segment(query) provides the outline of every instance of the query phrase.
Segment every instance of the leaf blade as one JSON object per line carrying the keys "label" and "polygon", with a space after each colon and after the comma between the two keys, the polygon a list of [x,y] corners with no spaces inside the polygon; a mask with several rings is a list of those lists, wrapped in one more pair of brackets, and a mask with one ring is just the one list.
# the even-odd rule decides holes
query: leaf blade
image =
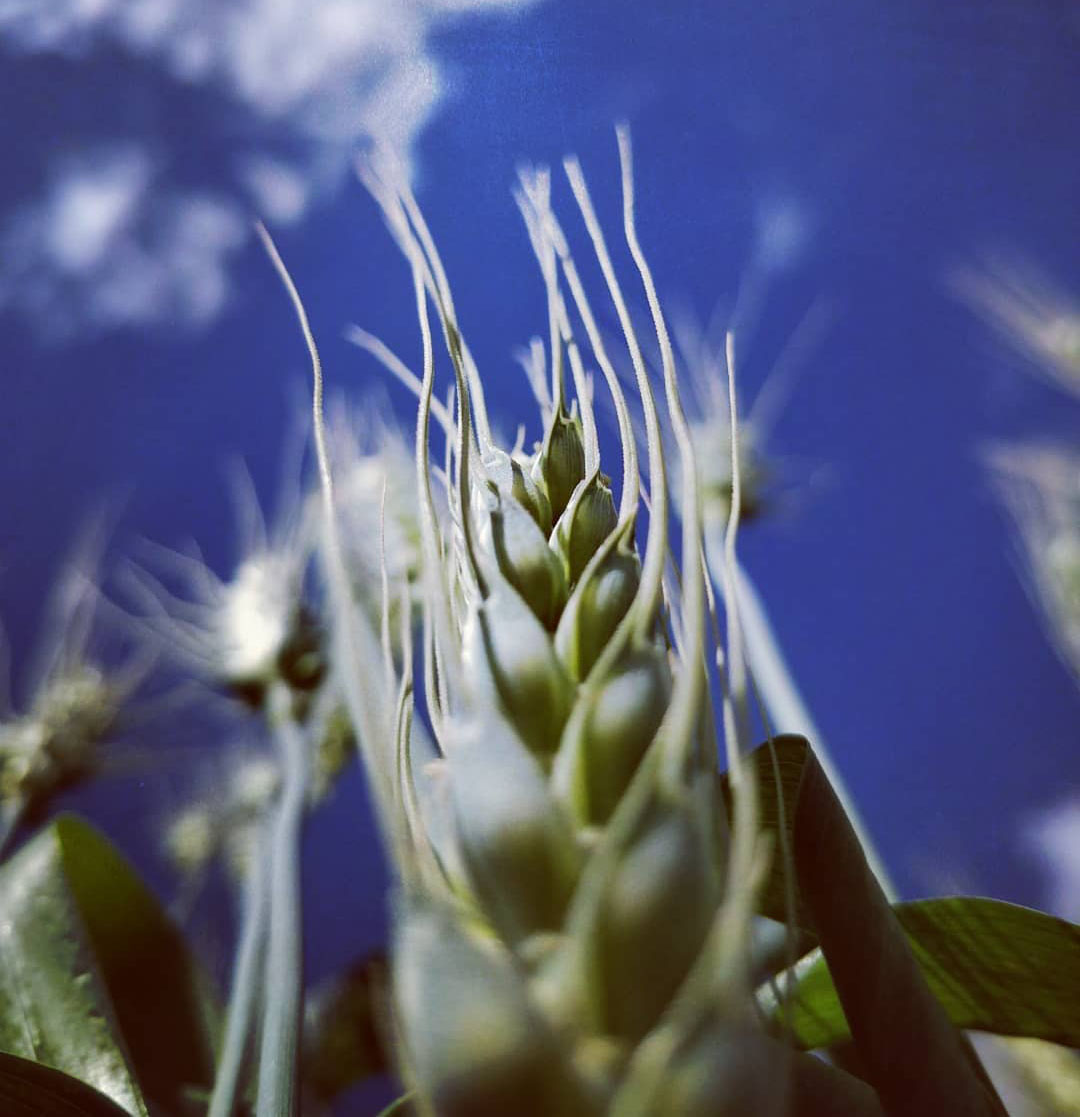
{"label": "leaf blade", "polygon": [[142,1090],[148,1099],[173,1113],[181,1108],[186,1087],[213,1085],[214,1068],[211,1037],[214,1027],[209,984],[187,949],[182,935],[126,860],[99,831],[73,815],[61,815],[55,822],[63,854],[63,867],[100,967]]}
{"label": "leaf blade", "polygon": [[178,932],[123,857],[94,828],[72,816],[60,816],[0,869],[0,1050],[53,1067],[92,1085],[132,1114],[146,1114],[147,1102],[168,1112],[183,1112],[188,1089],[212,1082],[211,1024],[198,988],[202,979]]}
{"label": "leaf blade", "polygon": [[[1074,992],[1080,985],[1080,927],[1031,909],[981,897],[954,897],[897,904],[895,910],[930,987],[957,1028],[1041,1039],[1073,1047],[1080,1046],[1080,1002]],[[805,1048],[830,1046],[850,1036],[826,962],[818,949],[807,956],[789,1017],[796,1039]]]}
{"label": "leaf blade", "polygon": [[69,1075],[36,1062],[0,1051],[0,1110],[8,1117],[123,1117],[127,1112],[108,1097]]}
{"label": "leaf blade", "polygon": [[60,1070],[98,1089],[130,1114],[143,1115],[147,1112],[126,1051],[118,1040],[119,1028],[103,982],[94,964],[91,947],[79,920],[77,910],[57,868],[59,855],[52,827],[23,847],[0,871],[0,909],[5,913],[0,928],[0,1050]]}

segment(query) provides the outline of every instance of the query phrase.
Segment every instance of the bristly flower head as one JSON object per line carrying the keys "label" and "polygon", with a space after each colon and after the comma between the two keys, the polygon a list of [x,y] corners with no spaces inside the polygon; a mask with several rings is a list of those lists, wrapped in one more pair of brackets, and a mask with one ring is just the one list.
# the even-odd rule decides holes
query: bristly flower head
{"label": "bristly flower head", "polygon": [[23,713],[12,713],[0,722],[0,852],[21,819],[29,819],[45,808],[54,795],[99,773],[104,761],[103,745],[115,734],[125,704],[146,675],[147,659],[131,658],[120,666],[108,667],[91,650],[99,590],[96,578],[105,541],[105,520],[99,516],[91,522],[59,576],[49,606]]}
{"label": "bristly flower head", "polygon": [[279,678],[298,690],[309,690],[319,683],[323,670],[317,627],[304,595],[305,575],[311,552],[311,530],[302,517],[298,491],[272,531],[268,531],[246,472],[238,466],[234,476],[241,526],[240,554],[231,578],[221,580],[198,556],[154,547],[159,563],[187,584],[187,596],[177,596],[147,570],[133,564],[128,568],[129,586],[146,613],[143,620],[168,655],[196,671],[208,681],[257,706],[261,704],[268,687]]}
{"label": "bristly flower head", "polygon": [[[705,528],[726,526],[730,512],[733,480],[732,465],[732,426],[727,387],[728,364],[727,337],[716,337],[713,323],[703,329],[686,313],[673,316],[673,331],[685,376],[685,387],[690,427],[700,474]],[[832,317],[828,303],[819,299],[808,309],[780,352],[753,399],[737,418],[741,524],[778,509],[786,497],[782,484],[783,463],[769,450],[769,442],[776,423],[781,417],[808,355],[818,344]]]}
{"label": "bristly flower head", "polygon": [[982,266],[956,269],[950,277],[951,285],[957,294],[992,327],[1001,338],[1031,361],[1033,370],[1048,377],[1075,397],[1080,397],[1080,300],[1064,291],[1034,265],[1029,262],[992,257]]}
{"label": "bristly flower head", "polygon": [[1013,521],[1026,589],[1041,613],[1061,657],[1080,682],[1080,455],[1073,446],[1037,443],[991,446],[985,456],[991,479]]}

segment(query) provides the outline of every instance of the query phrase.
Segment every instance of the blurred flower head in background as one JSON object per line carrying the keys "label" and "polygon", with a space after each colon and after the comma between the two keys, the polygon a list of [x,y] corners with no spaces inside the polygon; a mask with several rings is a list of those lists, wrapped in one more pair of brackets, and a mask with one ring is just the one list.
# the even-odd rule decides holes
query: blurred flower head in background
{"label": "blurred flower head in background", "polygon": [[1025,260],[1007,260],[991,256],[983,266],[959,268],[951,275],[950,282],[957,294],[996,331],[997,335],[1029,360],[1032,371],[1046,377],[1080,399],[1080,305],[1035,265]]}
{"label": "blurred flower head in background", "polygon": [[1080,453],[1068,445],[1035,441],[991,447],[985,455],[989,472],[1003,504],[1012,517],[1025,586],[1045,621],[1047,630],[1067,666],[1080,683]]}
{"label": "blurred flower head in background", "polygon": [[41,624],[41,634],[17,705],[13,705],[6,676],[0,700],[0,853],[25,816],[28,821],[46,809],[56,795],[99,774],[106,766],[105,748],[122,728],[124,708],[149,671],[151,661],[144,653],[104,654],[99,619],[99,572],[107,535],[107,518],[100,514],[89,518],[58,575]]}

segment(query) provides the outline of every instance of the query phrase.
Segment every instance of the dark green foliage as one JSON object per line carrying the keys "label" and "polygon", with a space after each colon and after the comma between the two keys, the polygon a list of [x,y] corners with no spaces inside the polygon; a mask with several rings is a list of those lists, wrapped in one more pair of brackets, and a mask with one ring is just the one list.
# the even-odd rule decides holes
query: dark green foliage
{"label": "dark green foliage", "polygon": [[127,1111],[106,1096],[67,1074],[30,1060],[0,1052],[0,1111],[7,1117],[126,1117]]}
{"label": "dark green foliage", "polygon": [[187,1112],[189,1089],[210,1087],[213,1071],[207,988],[180,935],[127,863],[99,833],[73,816],[60,817],[0,869],[0,905],[6,925],[3,968],[0,972],[0,1049],[62,1070],[86,1081],[134,1113],[159,1110],[172,1115]]}

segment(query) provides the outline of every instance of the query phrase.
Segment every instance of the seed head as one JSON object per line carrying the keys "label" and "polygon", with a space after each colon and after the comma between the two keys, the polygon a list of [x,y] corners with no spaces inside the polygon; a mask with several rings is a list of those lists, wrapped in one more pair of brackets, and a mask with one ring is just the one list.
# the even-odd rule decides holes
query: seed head
{"label": "seed head", "polygon": [[145,676],[149,663],[132,658],[108,668],[91,651],[100,595],[96,577],[105,543],[105,519],[99,515],[90,522],[57,579],[46,613],[47,617],[24,710],[0,721],[0,801],[9,820],[41,810],[56,793],[95,776],[105,764],[104,745],[118,732],[124,707]]}
{"label": "seed head", "polygon": [[125,696],[124,689],[113,683],[101,669],[89,663],[73,665],[61,674],[45,681],[26,713],[0,726],[0,799],[40,803],[64,788],[80,782],[96,773],[101,763],[100,747],[116,725]]}
{"label": "seed head", "polygon": [[[369,750],[382,820],[403,881],[394,934],[394,994],[403,1073],[424,1108],[437,1114],[598,1114],[615,1110],[640,1053],[666,1028],[666,1050],[686,1062],[677,1095],[699,1110],[718,1092],[713,1079],[699,1086],[693,1044],[706,1023],[750,1018],[749,973],[743,962],[757,859],[752,780],[743,779],[734,813],[742,828],[729,839],[716,785],[717,745],[707,703],[709,678],[700,506],[694,448],[679,398],[669,337],[634,227],[628,137],[620,132],[625,236],[649,301],[664,371],[665,424],[580,166],[568,160],[568,177],[625,336],[644,422],[650,505],[643,550],[636,545],[640,490],[638,455],[627,401],[550,202],[547,172],[524,177],[520,204],[547,289],[549,336],[530,350],[530,375],[541,410],[544,438],[531,454],[498,446],[487,412],[481,374],[463,338],[443,264],[408,184],[391,166],[365,165],[362,172],[412,270],[422,346],[423,375],[397,372],[420,396],[415,463],[421,540],[420,589],[427,720],[414,707],[411,656],[388,672],[400,682],[391,751]],[[601,468],[588,358],[599,366],[616,410],[623,461],[619,501]],[[676,448],[683,517],[682,568],[669,557],[667,433]],[[429,439],[432,416],[446,433],[445,508],[436,509]],[[454,409],[437,408],[434,306],[453,378]],[[421,767],[413,762],[419,723],[430,727],[434,760]],[[689,987],[705,1011],[672,1015]],[[729,754],[739,755],[739,728],[731,717]],[[713,932],[735,896],[722,941]],[[591,353],[574,334],[579,320]]]}
{"label": "seed head", "polygon": [[[157,640],[165,654],[255,707],[261,706],[269,685],[280,679],[299,692],[312,691],[325,673],[321,636],[314,613],[305,600],[304,581],[311,550],[311,526],[294,510],[282,516],[272,535],[268,532],[245,473],[239,500],[242,531],[240,556],[230,578],[220,579],[198,556],[154,547],[159,565],[176,574],[186,586],[186,594],[178,597],[146,569],[131,563],[128,569],[128,586],[143,610],[142,624]],[[291,508],[300,507],[297,494]]]}
{"label": "seed head", "polygon": [[268,553],[247,558],[240,563],[231,580],[222,583],[220,608],[216,616],[216,642],[220,659],[219,675],[235,687],[264,683],[276,674],[279,660],[289,642],[295,623],[297,608],[295,588],[287,556]]}

